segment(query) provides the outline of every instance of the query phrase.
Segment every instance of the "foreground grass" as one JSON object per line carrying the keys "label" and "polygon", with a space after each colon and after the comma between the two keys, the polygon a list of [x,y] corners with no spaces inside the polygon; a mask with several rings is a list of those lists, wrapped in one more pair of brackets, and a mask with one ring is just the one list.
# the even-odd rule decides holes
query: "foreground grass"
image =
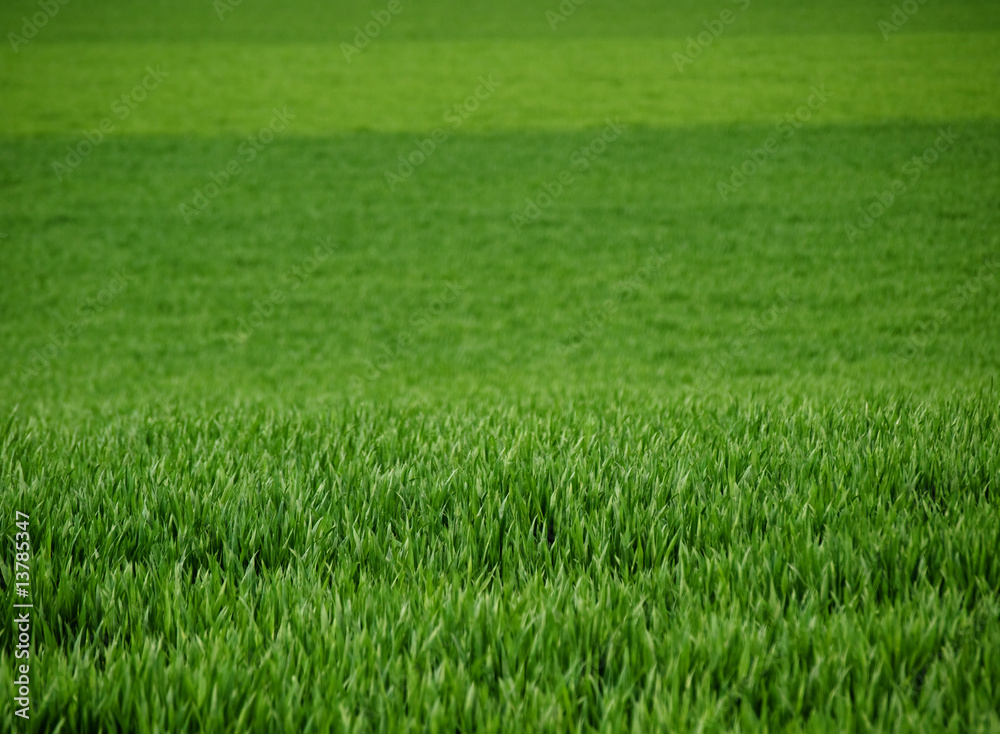
{"label": "foreground grass", "polygon": [[[80,431],[13,416],[2,430],[2,506],[32,515],[38,693],[32,723],[37,730],[266,730],[310,731],[409,728],[453,731],[665,726],[674,730],[768,726],[816,729],[996,729],[1000,636],[997,481],[1000,474],[1000,425],[995,394],[926,407],[885,398],[870,405],[770,405],[751,400],[710,409],[678,403],[657,407],[423,411],[359,406],[326,416],[244,411],[135,415]],[[10,691],[12,657],[5,636],[0,687]]]}

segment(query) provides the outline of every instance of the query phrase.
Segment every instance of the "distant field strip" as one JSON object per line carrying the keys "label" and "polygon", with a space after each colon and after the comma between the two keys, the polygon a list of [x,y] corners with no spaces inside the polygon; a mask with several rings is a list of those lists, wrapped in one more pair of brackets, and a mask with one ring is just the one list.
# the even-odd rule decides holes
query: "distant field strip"
{"label": "distant field strip", "polygon": [[653,126],[769,122],[802,105],[812,85],[826,85],[832,94],[820,118],[829,123],[1000,119],[1000,34],[902,34],[886,43],[879,36],[721,37],[692,63],[679,70],[672,55],[685,52],[685,39],[575,39],[551,41],[375,42],[349,65],[337,44],[49,43],[40,43],[16,55],[6,53],[0,76],[5,101],[0,112],[0,137],[79,133],[109,115],[110,104],[139,83],[148,65],[159,65],[171,76],[116,132],[123,134],[209,135],[253,132],[273,106],[286,105],[297,114],[297,134],[325,135],[356,131],[425,131],[441,125],[447,109],[468,98],[480,75],[493,75],[502,84],[493,99],[464,124],[462,132],[577,129],[602,125],[608,116],[618,116],[627,124]]}
{"label": "distant field strip", "polygon": [[[51,407],[94,398],[142,402],[144,391],[199,401],[270,396],[313,401],[350,393],[384,346],[405,337],[408,345],[376,381],[362,381],[365,395],[389,397],[404,389],[463,396],[490,387],[511,395],[627,389],[662,396],[697,387],[730,389],[759,382],[784,393],[865,389],[881,384],[933,392],[987,382],[1000,364],[1000,342],[992,338],[1000,305],[1000,282],[984,264],[1000,260],[1000,125],[991,122],[947,124],[957,136],[944,153],[922,158],[940,137],[941,124],[825,125],[780,128],[769,124],[626,130],[583,170],[574,154],[602,131],[455,134],[393,191],[384,178],[421,140],[414,134],[358,133],[329,137],[279,135],[189,223],[180,208],[222,176],[244,137],[113,136],[61,182],[53,168],[81,138],[14,138],[0,144],[0,221],[9,283],[0,293],[0,340],[0,391],[12,401],[45,399]],[[235,348],[226,340],[284,284],[280,277],[312,255],[318,241],[329,242],[332,254]],[[574,349],[563,348],[649,258],[652,250],[667,258]],[[130,286],[63,340],[81,305],[101,292],[117,269],[130,275]],[[410,322],[450,284],[466,294],[415,332]],[[925,339],[915,360],[900,361],[916,328],[946,307],[950,318]],[[784,297],[792,304],[766,331],[744,331]],[[955,308],[951,292],[982,271],[988,277]],[[574,179],[551,203],[540,197],[569,169]],[[772,136],[781,144],[764,158],[752,158]],[[42,360],[45,378],[20,379]],[[743,184],[721,197],[719,182]],[[706,385],[705,369],[725,361]],[[529,225],[515,226],[526,210],[533,213]]]}

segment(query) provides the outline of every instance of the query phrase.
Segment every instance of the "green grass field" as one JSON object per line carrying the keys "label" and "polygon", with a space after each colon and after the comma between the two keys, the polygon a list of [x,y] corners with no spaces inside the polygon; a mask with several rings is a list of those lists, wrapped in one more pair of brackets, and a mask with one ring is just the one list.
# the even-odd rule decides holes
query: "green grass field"
{"label": "green grass field", "polygon": [[[780,0],[459,3],[455,0],[353,2],[7,0],[0,9],[0,526],[1,530],[0,731],[443,731],[1000,730],[1000,12],[988,1],[812,4]],[[17,532],[29,532],[27,585],[16,557]],[[17,704],[19,668],[30,665],[29,706]],[[28,648],[14,619],[32,602]]]}

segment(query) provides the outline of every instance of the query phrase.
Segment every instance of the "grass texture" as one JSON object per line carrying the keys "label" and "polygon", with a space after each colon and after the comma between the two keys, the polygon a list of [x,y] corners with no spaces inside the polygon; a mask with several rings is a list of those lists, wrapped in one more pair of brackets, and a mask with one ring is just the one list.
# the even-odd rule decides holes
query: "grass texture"
{"label": "grass texture", "polygon": [[[0,530],[13,540],[16,510],[32,516],[32,719],[15,718],[13,616],[0,624],[0,731],[883,731],[997,731],[1000,682],[1000,389],[1000,17],[989,2],[926,2],[893,21],[893,3],[804,4],[788,1],[579,3],[400,1],[399,10],[357,54],[344,51],[387,2],[69,1],[20,44],[39,2],[11,0],[0,7],[0,195]],[[0,553],[0,607],[13,613],[14,564]]]}
{"label": "grass texture", "polygon": [[707,413],[675,403],[657,410],[529,409],[438,416],[412,411],[356,409],[334,419],[284,415],[136,416],[84,434],[9,423],[3,438],[7,490],[46,520],[35,539],[38,644],[49,651],[35,675],[46,682],[38,727],[80,730],[365,730],[369,728],[498,731],[517,727],[693,730],[726,727],[991,729],[999,725],[992,693],[1000,685],[996,482],[1000,461],[995,403],[967,399],[936,411],[887,399],[881,406],[770,407],[754,402]]}

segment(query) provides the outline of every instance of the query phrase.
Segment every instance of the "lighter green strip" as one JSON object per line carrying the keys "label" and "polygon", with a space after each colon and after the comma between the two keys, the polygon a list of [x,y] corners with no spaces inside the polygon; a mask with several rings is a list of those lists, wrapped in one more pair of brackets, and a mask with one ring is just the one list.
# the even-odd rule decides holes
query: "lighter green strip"
{"label": "lighter green strip", "polygon": [[[0,119],[0,136],[75,135],[111,117],[115,134],[207,135],[254,132],[268,122],[274,108],[287,108],[295,116],[290,133],[318,136],[365,130],[390,132],[428,131],[448,123],[447,112],[468,100],[475,111],[462,116],[461,131],[578,129],[602,125],[609,116],[628,124],[656,127],[743,122],[773,122],[806,104],[815,87],[829,91],[827,100],[809,122],[834,123],[1000,119],[1000,34],[923,34],[883,41],[877,36],[720,38],[693,59],[679,40],[575,40],[564,42],[375,42],[348,63],[338,45],[54,44],[28,49],[0,69],[0,83],[5,99]],[[162,69],[166,78],[122,115],[112,107],[148,76],[147,66]],[[494,92],[483,94],[481,77],[498,82]]]}

